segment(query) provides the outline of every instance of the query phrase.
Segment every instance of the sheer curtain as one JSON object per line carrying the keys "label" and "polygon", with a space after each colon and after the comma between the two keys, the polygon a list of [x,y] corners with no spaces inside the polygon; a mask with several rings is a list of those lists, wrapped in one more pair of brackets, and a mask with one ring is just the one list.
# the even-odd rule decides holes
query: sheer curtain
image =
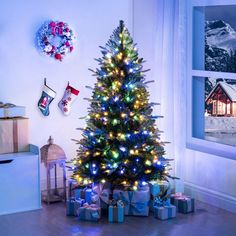
{"label": "sheer curtain", "polygon": [[166,157],[175,159],[175,162],[171,163],[173,167],[175,175],[181,178],[182,174],[181,168],[179,162],[181,156],[185,155],[186,129],[186,95],[185,64],[185,50],[186,38],[185,1],[177,0],[134,0],[134,23],[133,27],[134,39],[138,44],[139,52],[147,62],[144,68],[151,68],[151,72],[147,74],[147,79],[154,79],[156,83],[149,85],[150,95],[150,100],[161,103],[161,105],[153,110],[159,115],[165,116],[157,121],[158,127],[165,132],[161,136],[161,140],[172,142],[165,147],[167,153]]}
{"label": "sheer curtain", "polygon": [[167,145],[167,157],[175,159],[174,165],[175,169],[175,175],[181,178],[182,176],[182,172],[180,162],[181,157],[185,156],[186,130],[186,73],[185,50],[186,38],[185,36],[186,32],[185,21],[186,23],[185,14],[185,1],[177,0],[158,0],[157,11],[157,17],[156,21],[157,23],[155,44],[156,46],[154,54],[156,65],[155,72],[155,76],[158,85],[157,87],[159,96],[158,99],[161,104],[161,114],[165,117],[160,122],[160,126],[164,131],[163,138],[171,142],[171,144]]}

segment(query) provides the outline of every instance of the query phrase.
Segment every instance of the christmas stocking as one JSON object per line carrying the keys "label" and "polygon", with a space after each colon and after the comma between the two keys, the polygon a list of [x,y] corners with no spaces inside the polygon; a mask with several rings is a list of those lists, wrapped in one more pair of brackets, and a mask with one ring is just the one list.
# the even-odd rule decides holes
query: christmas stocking
{"label": "christmas stocking", "polygon": [[44,116],[48,116],[49,114],[49,106],[51,102],[52,102],[56,95],[56,92],[46,85],[46,78],[44,81],[44,85],[41,97],[38,103],[38,106],[40,110]]}
{"label": "christmas stocking", "polygon": [[71,110],[71,106],[73,102],[76,98],[79,93],[79,90],[76,89],[70,86],[69,83],[68,84],[64,93],[63,97],[59,103],[58,104],[59,108],[60,108],[64,115],[69,115],[69,114]]}

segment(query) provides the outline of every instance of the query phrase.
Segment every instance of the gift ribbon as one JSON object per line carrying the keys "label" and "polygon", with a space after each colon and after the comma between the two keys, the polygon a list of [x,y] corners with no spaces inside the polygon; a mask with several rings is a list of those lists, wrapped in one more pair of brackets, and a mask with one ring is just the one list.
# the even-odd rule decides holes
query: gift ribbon
{"label": "gift ribbon", "polygon": [[131,215],[135,212],[141,213],[148,205],[148,202],[132,202],[133,194],[134,196],[134,191],[128,191],[128,200],[126,199],[122,193],[121,191],[120,194],[123,202],[124,202],[126,206],[127,204],[129,211],[128,209],[128,214]]}
{"label": "gift ribbon", "polygon": [[[98,205],[93,204],[89,205],[86,201],[83,206],[78,209],[78,217],[83,219],[87,219],[87,217],[85,216],[89,216],[93,219],[98,220],[100,217],[99,210],[97,206]],[[88,215],[86,215],[86,213],[90,214]]]}
{"label": "gift ribbon", "polygon": [[13,152],[17,152],[18,150],[18,125],[17,120],[13,119],[13,132],[12,130],[13,134]]}
{"label": "gift ribbon", "polygon": [[101,203],[100,201],[102,201],[107,204],[109,203],[109,198],[110,190],[108,189],[103,189],[104,185],[100,184],[96,185],[93,189],[91,198],[92,200],[92,202],[98,202],[99,206]]}
{"label": "gift ribbon", "polygon": [[172,205],[170,204],[170,200],[168,199],[164,200],[166,199],[161,199],[160,197],[156,197],[154,200],[154,208],[155,206],[160,207],[168,206]]}

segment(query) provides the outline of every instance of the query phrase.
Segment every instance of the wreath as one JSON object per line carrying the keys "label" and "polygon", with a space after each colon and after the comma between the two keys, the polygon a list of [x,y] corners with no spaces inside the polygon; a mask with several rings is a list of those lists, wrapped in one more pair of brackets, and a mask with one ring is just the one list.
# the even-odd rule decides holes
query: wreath
{"label": "wreath", "polygon": [[46,54],[58,60],[62,61],[63,57],[68,53],[72,52],[74,48],[73,45],[73,41],[75,37],[74,37],[72,29],[69,27],[67,23],[59,21],[51,21],[43,24],[38,33],[38,45],[40,50]]}

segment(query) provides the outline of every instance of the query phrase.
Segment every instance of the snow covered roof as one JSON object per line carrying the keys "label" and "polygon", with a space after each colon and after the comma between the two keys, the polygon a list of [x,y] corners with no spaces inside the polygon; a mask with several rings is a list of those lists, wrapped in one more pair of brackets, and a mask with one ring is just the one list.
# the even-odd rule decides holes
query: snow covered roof
{"label": "snow covered roof", "polygon": [[207,97],[206,100],[208,100],[211,96],[213,92],[214,92],[218,85],[220,85],[224,91],[228,96],[232,102],[236,102],[236,84],[229,84],[225,82],[218,82]]}

